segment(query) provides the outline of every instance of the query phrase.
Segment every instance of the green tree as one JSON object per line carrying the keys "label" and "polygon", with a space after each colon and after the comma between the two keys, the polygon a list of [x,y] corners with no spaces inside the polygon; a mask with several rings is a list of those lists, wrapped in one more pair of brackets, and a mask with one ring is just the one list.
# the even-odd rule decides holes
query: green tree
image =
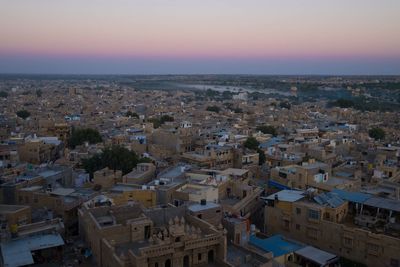
{"label": "green tree", "polygon": [[206,92],[206,96],[210,97],[211,98],[215,98],[213,97],[219,96],[220,93],[217,91],[211,89],[207,89]]}
{"label": "green tree", "polygon": [[8,97],[8,93],[5,91],[0,91],[0,98],[7,98]]}
{"label": "green tree", "polygon": [[354,102],[352,100],[348,99],[341,98],[337,100],[332,103],[335,107],[336,106],[343,108],[349,108],[354,106]]}
{"label": "green tree", "polygon": [[151,158],[145,157],[143,157],[139,159],[139,163],[153,163],[153,160]]}
{"label": "green tree", "polygon": [[265,134],[270,134],[274,136],[277,136],[277,132],[276,128],[270,125],[261,125],[256,128],[257,131],[260,131]]}
{"label": "green tree", "polygon": [[244,147],[249,148],[247,149],[257,150],[260,143],[255,139],[257,138],[252,137],[248,137],[244,143]]}
{"label": "green tree", "polygon": [[90,158],[86,159],[82,161],[83,168],[88,172],[91,178],[93,177],[93,173],[96,171],[107,167],[115,171],[120,169],[124,175],[130,172],[138,163],[143,162],[149,162],[149,159],[145,158],[139,158],[135,152],[131,151],[124,147],[117,145],[113,145],[115,146],[107,147],[99,154],[97,154]]}
{"label": "green tree", "polygon": [[232,99],[232,97],[233,93],[229,91],[223,91],[222,94],[222,98],[226,100],[231,99]]}
{"label": "green tree", "polygon": [[153,126],[155,129],[160,127],[161,125],[161,121],[159,119],[155,118],[152,118],[148,119],[148,123],[149,122],[153,123]]}
{"label": "green tree", "polygon": [[159,128],[160,126],[166,122],[172,122],[174,121],[174,117],[168,115],[164,115],[162,116],[160,117],[162,118],[152,118],[148,119],[148,122],[152,122],[153,123],[153,127],[155,128]]}
{"label": "green tree", "polygon": [[218,113],[220,112],[220,108],[217,106],[209,106],[205,109],[208,111]]}
{"label": "green tree", "polygon": [[29,111],[25,110],[20,110],[16,112],[16,115],[21,118],[25,120],[27,118],[31,115]]}
{"label": "green tree", "polygon": [[243,113],[243,110],[241,108],[237,107],[238,108],[234,108],[233,111],[235,113]]}
{"label": "green tree", "polygon": [[266,156],[263,150],[262,150],[258,148],[257,151],[259,155],[259,163],[260,167],[262,165],[266,162]]}
{"label": "green tree", "polygon": [[95,129],[88,128],[85,128],[81,129],[73,129],[70,137],[68,141],[69,146],[70,148],[74,148],[79,145],[81,145],[85,142],[89,142],[91,144],[99,143],[102,142],[102,138],[99,132]]}
{"label": "green tree", "polygon": [[139,118],[139,115],[136,113],[131,111],[127,111],[125,115],[127,117],[132,117],[133,118],[134,117]]}
{"label": "green tree", "polygon": [[100,153],[101,154],[96,154],[91,157],[92,158],[84,159],[82,161],[82,166],[90,176],[90,178],[93,178],[93,173],[96,171],[101,169],[105,167],[105,165],[103,161],[102,160],[102,154]]}
{"label": "green tree", "polygon": [[279,105],[281,108],[285,108],[290,110],[291,108],[291,104],[287,101],[282,101],[282,103],[281,101]]}
{"label": "green tree", "polygon": [[167,115],[163,115],[160,119],[160,123],[163,124],[166,122],[172,122],[174,121],[174,117]]}
{"label": "green tree", "polygon": [[383,140],[385,137],[385,131],[383,129],[376,127],[377,128],[373,128],[369,130],[369,133],[368,131],[370,137],[375,139],[376,140]]}
{"label": "green tree", "polygon": [[136,166],[138,162],[138,158],[135,152],[129,150],[124,147],[120,146],[111,146],[113,147],[108,147],[104,149],[102,155],[101,154],[103,164],[106,165],[103,167],[108,167],[113,170],[121,170],[125,174],[131,171]]}

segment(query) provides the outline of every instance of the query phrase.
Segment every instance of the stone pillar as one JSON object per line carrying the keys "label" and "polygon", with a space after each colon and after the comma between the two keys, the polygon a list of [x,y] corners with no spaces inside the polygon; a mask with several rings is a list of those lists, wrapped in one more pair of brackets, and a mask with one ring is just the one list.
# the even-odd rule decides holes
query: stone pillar
{"label": "stone pillar", "polygon": [[227,232],[224,228],[223,233],[223,234],[220,238],[220,243],[221,244],[217,245],[216,254],[216,260],[218,260],[225,261],[227,257]]}

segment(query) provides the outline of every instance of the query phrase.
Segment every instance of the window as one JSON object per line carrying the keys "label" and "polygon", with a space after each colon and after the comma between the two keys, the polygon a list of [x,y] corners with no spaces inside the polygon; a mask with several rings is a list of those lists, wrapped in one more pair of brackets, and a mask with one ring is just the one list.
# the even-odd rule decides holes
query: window
{"label": "window", "polygon": [[318,229],[313,228],[309,227],[307,229],[307,235],[309,238],[316,239],[318,238]]}
{"label": "window", "polygon": [[301,214],[301,208],[296,208],[296,213],[297,215]]}
{"label": "window", "polygon": [[349,237],[344,237],[343,241],[343,245],[346,247],[352,247],[353,245],[353,239]]}
{"label": "window", "polygon": [[145,227],[144,236],[145,239],[149,239],[150,237],[150,225],[146,225]]}
{"label": "window", "polygon": [[310,209],[308,211],[308,218],[311,219],[315,220],[319,220],[320,215],[318,210],[314,210]]}
{"label": "window", "polygon": [[379,249],[379,245],[373,243],[369,243],[368,246],[369,249],[371,250],[378,251]]}
{"label": "window", "polygon": [[240,233],[236,233],[235,239],[235,243],[238,244],[240,244],[240,238],[241,240]]}
{"label": "window", "polygon": [[380,248],[381,247],[377,244],[372,243],[368,243],[368,245],[367,243],[368,253],[374,255],[378,255]]}
{"label": "window", "polygon": [[299,224],[296,224],[296,230],[300,230],[301,228]]}
{"label": "window", "polygon": [[290,224],[289,220],[284,220],[284,229],[288,230],[289,228]]}
{"label": "window", "polygon": [[18,218],[18,220],[17,224],[20,225],[24,225],[28,223],[28,221],[26,217],[21,217],[23,218]]}
{"label": "window", "polygon": [[198,261],[201,261],[202,257],[202,254],[200,253],[198,253]]}
{"label": "window", "polygon": [[287,178],[287,174],[283,172],[280,172],[278,173],[279,177],[287,179],[285,178]]}

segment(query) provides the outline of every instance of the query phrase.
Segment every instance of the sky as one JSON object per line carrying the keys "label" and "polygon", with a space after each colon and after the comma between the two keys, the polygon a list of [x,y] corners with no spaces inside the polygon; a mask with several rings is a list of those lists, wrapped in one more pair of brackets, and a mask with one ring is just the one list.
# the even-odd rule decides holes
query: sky
{"label": "sky", "polygon": [[288,74],[393,74],[400,75],[400,0],[192,0],[0,0],[0,73],[48,73],[71,74]]}

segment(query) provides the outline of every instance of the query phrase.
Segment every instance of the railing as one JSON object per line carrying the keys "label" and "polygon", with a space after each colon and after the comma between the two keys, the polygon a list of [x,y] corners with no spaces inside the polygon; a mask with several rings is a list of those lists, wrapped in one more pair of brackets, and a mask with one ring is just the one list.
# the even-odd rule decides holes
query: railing
{"label": "railing", "polygon": [[220,243],[220,239],[219,236],[215,235],[212,235],[214,236],[199,239],[187,241],[185,243],[185,249],[193,249],[202,247],[210,245],[215,245]]}
{"label": "railing", "polygon": [[140,250],[142,254],[146,255],[146,257],[156,257],[168,254],[170,254],[174,253],[175,249],[169,244],[165,245],[154,246],[147,248],[142,248],[138,250]]}
{"label": "railing", "polygon": [[64,225],[61,219],[57,218],[56,219],[48,220],[30,224],[24,225],[18,227],[18,235],[16,238],[36,233],[51,231],[55,230],[58,231],[63,231]]}

